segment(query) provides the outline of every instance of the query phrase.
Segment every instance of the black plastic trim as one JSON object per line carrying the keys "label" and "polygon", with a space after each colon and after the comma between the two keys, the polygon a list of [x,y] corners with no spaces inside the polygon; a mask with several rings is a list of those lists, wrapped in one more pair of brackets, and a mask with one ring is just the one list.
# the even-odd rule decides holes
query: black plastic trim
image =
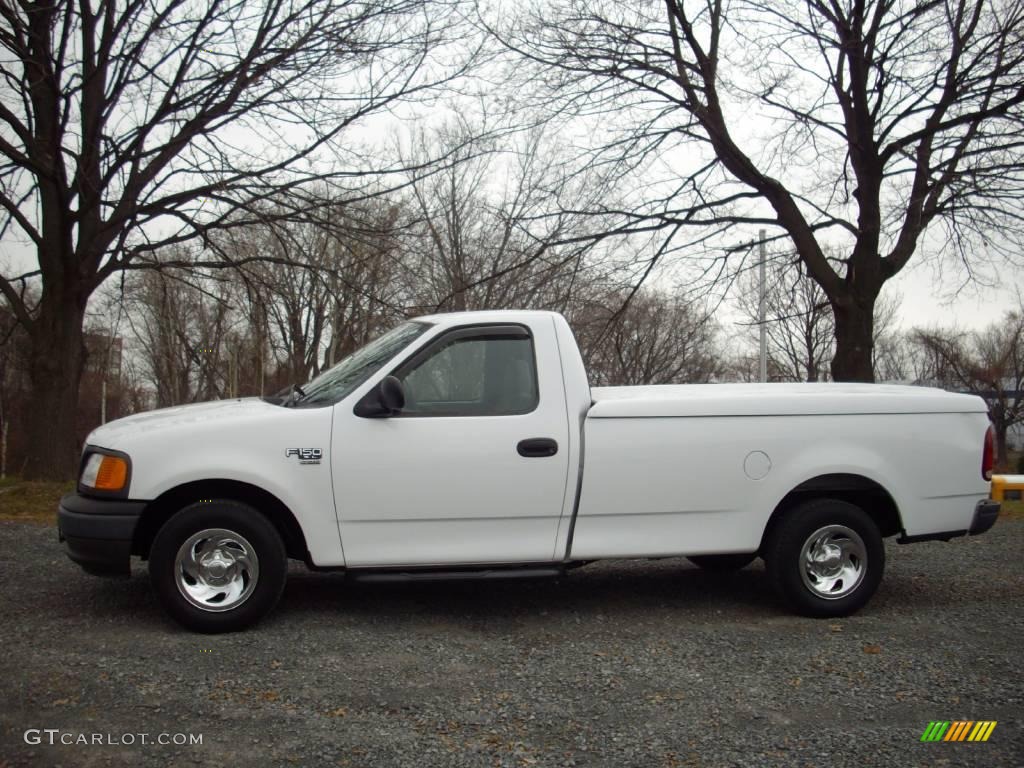
{"label": "black plastic trim", "polygon": [[130,573],[130,557],[134,532],[142,513],[148,502],[144,501],[127,501],[86,497],[78,494],[68,494],[61,499],[58,508],[58,538],[65,543],[68,556],[90,574],[124,576]]}
{"label": "black plastic trim", "polygon": [[530,458],[544,458],[556,455],[558,451],[558,444],[556,440],[549,438],[529,438],[520,441],[517,445],[517,451],[520,456]]}
{"label": "black plastic trim", "polygon": [[572,548],[581,498],[584,476],[585,440],[585,432],[586,412],[580,416],[579,433],[579,457],[574,500],[567,538],[564,562],[570,562],[572,554]]}
{"label": "black plastic trim", "polygon": [[954,538],[964,537],[968,532],[965,530],[958,530],[956,531],[949,531],[916,535],[912,536],[902,535],[897,541],[898,544],[909,544],[933,541],[942,541],[947,542]]}
{"label": "black plastic trim", "polygon": [[[78,474],[77,489],[79,493],[99,498],[116,499],[126,499],[129,493],[132,477],[132,462],[127,453],[118,450],[105,448],[94,445],[86,445],[82,453]],[[124,459],[128,465],[124,487],[117,491],[109,491],[92,488],[81,484],[81,476],[88,458],[93,454],[107,455]]]}
{"label": "black plastic trim", "polygon": [[986,532],[993,527],[998,517],[1001,507],[1000,502],[989,499],[978,502],[976,506],[975,512],[971,527],[969,531],[970,535],[978,535]]}
{"label": "black plastic trim", "polygon": [[98,498],[78,493],[70,493],[62,497],[59,503],[60,508],[75,515],[84,517],[99,516],[106,518],[124,516],[131,516],[137,518],[142,512],[149,502],[144,500],[117,500],[106,498]]}
{"label": "black plastic trim", "polygon": [[468,566],[396,568],[365,567],[345,569],[346,578],[355,581],[370,583],[398,583],[440,581],[540,578],[557,578],[565,575],[564,564],[547,562],[539,564],[525,564],[482,566]]}

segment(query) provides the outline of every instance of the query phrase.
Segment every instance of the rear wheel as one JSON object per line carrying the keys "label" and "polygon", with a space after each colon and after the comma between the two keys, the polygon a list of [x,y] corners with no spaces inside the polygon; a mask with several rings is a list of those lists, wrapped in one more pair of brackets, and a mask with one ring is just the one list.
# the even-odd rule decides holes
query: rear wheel
{"label": "rear wheel", "polygon": [[766,544],[764,555],[769,576],[777,592],[794,611],[810,617],[837,617],[851,614],[863,606],[875,592],[883,575],[885,560],[884,544],[877,525],[864,510],[850,503],[835,499],[814,499],[793,508],[776,524]]}
{"label": "rear wheel", "polygon": [[756,553],[749,553],[689,556],[688,560],[702,569],[711,571],[722,572],[736,571],[745,567],[754,561],[757,557]]}
{"label": "rear wheel", "polygon": [[172,516],[157,533],[150,552],[149,563],[150,576],[163,607],[179,623],[187,628],[204,633],[228,632],[243,629],[255,623],[274,607],[283,589],[287,572],[287,560],[284,546],[274,526],[257,510],[248,505],[230,499],[191,504]]}

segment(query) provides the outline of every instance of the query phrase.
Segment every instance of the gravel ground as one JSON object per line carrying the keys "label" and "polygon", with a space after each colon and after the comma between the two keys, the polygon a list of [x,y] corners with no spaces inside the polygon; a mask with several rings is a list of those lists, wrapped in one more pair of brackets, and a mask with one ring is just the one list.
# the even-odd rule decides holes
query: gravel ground
{"label": "gravel ground", "polygon": [[[759,563],[735,575],[711,577],[678,560],[590,565],[559,581],[398,585],[350,585],[339,575],[295,572],[276,611],[254,631],[206,638],[171,626],[159,611],[143,569],[137,566],[131,581],[90,578],[65,558],[53,529],[0,523],[0,572],[6,587],[0,595],[0,677],[6,690],[0,720],[0,766],[298,765],[303,766],[757,766],[1021,766],[1024,762],[1024,697],[1020,639],[1024,628],[1024,521],[1003,520],[985,537],[889,548],[889,572],[867,609],[847,620],[817,621],[788,616],[775,603]],[[172,733],[202,734],[201,746],[68,745],[26,745],[23,733],[28,729],[60,729],[65,738]],[[998,720],[988,743],[919,743],[925,725],[936,719]]]}

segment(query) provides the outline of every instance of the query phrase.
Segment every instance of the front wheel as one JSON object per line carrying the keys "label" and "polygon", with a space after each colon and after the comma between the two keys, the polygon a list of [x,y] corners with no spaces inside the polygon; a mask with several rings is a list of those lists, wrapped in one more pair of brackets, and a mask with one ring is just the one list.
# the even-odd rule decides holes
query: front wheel
{"label": "front wheel", "polygon": [[794,507],[777,523],[766,544],[764,556],[769,577],[780,596],[795,612],[812,617],[837,617],[852,614],[865,604],[877,589],[884,571],[885,553],[883,540],[876,524],[860,507],[838,499],[815,499]]}
{"label": "front wheel", "polygon": [[193,504],[180,510],[163,525],[154,539],[149,558],[150,577],[163,607],[178,623],[191,630],[207,633],[236,631],[254,624],[274,607],[284,587],[287,571],[287,558],[281,538],[269,520],[249,505],[230,500],[216,500]]}

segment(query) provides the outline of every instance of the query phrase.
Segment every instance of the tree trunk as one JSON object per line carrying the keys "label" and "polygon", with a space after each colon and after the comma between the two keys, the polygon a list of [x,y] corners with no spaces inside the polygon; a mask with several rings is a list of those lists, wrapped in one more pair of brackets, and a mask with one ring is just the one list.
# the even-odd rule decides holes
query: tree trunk
{"label": "tree trunk", "polygon": [[1009,462],[1007,441],[1009,425],[1005,417],[1005,410],[998,400],[990,406],[990,419],[994,434],[995,450],[993,470],[997,473],[1005,473],[1009,471]]}
{"label": "tree trunk", "polygon": [[873,342],[873,306],[864,306],[853,300],[843,306],[833,302],[835,326],[836,350],[831,366],[833,380],[839,382],[874,382],[872,358]]}
{"label": "tree trunk", "polygon": [[75,476],[80,448],[76,422],[79,388],[86,355],[83,328],[85,301],[79,297],[45,294],[39,308],[39,314],[31,329],[29,374],[32,391],[32,407],[27,419],[28,446],[24,474],[26,479],[68,480]]}
{"label": "tree trunk", "polygon": [[996,451],[994,467],[996,471],[1005,473],[1010,471],[1007,440],[1007,428],[1004,424],[996,433]]}

